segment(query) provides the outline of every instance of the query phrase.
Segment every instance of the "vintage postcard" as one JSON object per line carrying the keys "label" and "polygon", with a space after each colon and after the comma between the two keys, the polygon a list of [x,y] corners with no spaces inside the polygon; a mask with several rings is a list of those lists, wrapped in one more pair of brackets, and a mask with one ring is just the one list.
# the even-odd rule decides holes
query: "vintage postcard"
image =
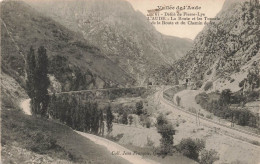
{"label": "vintage postcard", "polygon": [[1,149],[0,163],[5,164],[146,164],[260,164],[260,97],[260,5],[259,0],[0,0],[1,44],[1,125]]}

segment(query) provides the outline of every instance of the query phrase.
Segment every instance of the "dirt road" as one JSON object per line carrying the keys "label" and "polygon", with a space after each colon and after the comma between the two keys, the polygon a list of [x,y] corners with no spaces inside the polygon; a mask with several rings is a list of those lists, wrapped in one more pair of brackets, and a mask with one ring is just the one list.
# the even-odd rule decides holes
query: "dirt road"
{"label": "dirt road", "polygon": [[[104,146],[110,153],[111,151],[111,155],[114,155],[119,156],[133,164],[156,164],[156,162],[147,159],[143,159],[142,156],[141,156],[137,154],[118,144],[104,138],[90,134],[77,131],[76,132],[84,137],[85,137],[97,144],[100,145]],[[25,114],[30,115],[31,115],[30,104],[30,99],[24,99],[20,104],[20,106],[23,110]]]}
{"label": "dirt road", "polygon": [[131,163],[136,164],[156,164],[156,162],[142,158],[143,157],[139,155],[124,147],[107,139],[94,135],[77,131],[75,131],[79,134],[89,139],[95,143],[102,146],[106,147],[107,150],[111,152],[111,155],[115,155],[119,156],[123,158]]}

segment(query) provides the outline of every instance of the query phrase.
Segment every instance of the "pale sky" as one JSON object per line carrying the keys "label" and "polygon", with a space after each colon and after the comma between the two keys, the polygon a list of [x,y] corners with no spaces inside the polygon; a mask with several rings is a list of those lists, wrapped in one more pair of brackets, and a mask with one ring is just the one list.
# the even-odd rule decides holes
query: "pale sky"
{"label": "pale sky", "polygon": [[[156,9],[158,5],[163,6],[167,5],[178,6],[184,6],[188,5],[193,6],[201,6],[201,8],[200,12],[204,12],[207,16],[208,17],[215,17],[216,15],[221,9],[225,0],[126,0],[131,3],[135,10],[139,10],[140,11],[145,15],[147,15],[147,10],[154,9]],[[183,38],[187,38],[194,39],[199,32],[203,29],[204,25],[180,25],[176,26],[170,25],[154,25],[157,30],[162,33],[168,35],[175,36]]]}
{"label": "pale sky", "polygon": [[[186,5],[193,6],[201,6],[201,8],[200,12],[204,12],[207,16],[208,17],[215,17],[216,15],[221,9],[225,0],[125,0],[129,2],[130,2],[135,10],[139,10],[140,11],[145,15],[147,15],[147,10],[154,9],[156,9],[158,5],[161,6],[165,6],[169,5],[176,6],[188,6]],[[203,29],[204,25],[180,25],[176,26],[170,25],[154,25],[157,30],[162,33],[168,35],[175,36],[183,38],[188,38],[193,40],[199,32]],[[2,0],[0,0],[1,3]]]}

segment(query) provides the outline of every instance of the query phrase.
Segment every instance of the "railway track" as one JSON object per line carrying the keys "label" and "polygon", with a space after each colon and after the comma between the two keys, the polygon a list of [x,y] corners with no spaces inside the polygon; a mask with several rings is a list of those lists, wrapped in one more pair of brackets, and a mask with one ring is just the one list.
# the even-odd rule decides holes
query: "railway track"
{"label": "railway track", "polygon": [[[199,117],[201,121],[202,120],[205,121],[220,127],[220,128],[222,127],[228,129],[232,131],[234,131],[247,135],[251,136],[255,138],[255,140],[260,141],[260,135],[240,129],[232,127],[230,127],[224,124],[219,123],[215,121],[208,119],[204,117]],[[196,117],[196,114],[193,113],[183,109],[183,108],[180,107],[176,105],[171,101],[166,99],[165,97],[169,98],[171,98],[164,94],[165,89],[163,92],[162,90],[161,96],[160,98],[162,102],[176,109],[180,110],[180,111],[189,115],[191,115],[195,117]]]}

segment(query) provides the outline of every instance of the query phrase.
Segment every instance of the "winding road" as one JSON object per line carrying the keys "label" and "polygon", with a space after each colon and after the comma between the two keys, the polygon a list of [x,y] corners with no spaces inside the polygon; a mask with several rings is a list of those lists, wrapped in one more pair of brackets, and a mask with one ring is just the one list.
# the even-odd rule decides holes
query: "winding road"
{"label": "winding road", "polygon": [[[76,131],[74,132],[76,132],[86,138],[87,138],[96,144],[103,146],[112,154],[110,155],[115,155],[120,157],[126,160],[131,163],[136,164],[157,164],[156,162],[146,159],[130,150],[120,145],[109,140],[92,134]],[[21,100],[20,106],[26,115],[31,115],[30,103],[30,99],[26,99],[22,101]]]}

